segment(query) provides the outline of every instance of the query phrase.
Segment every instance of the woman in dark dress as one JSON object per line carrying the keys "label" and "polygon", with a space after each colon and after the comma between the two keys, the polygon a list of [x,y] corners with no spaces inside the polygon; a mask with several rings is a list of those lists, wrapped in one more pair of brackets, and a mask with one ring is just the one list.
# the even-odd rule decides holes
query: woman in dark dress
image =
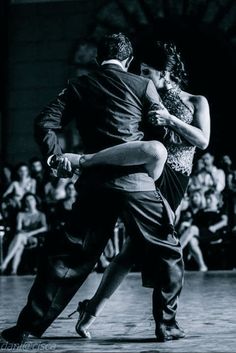
{"label": "woman in dark dress", "polygon": [[197,211],[193,216],[191,224],[185,229],[180,238],[180,242],[183,249],[188,245],[190,252],[195,260],[197,264],[200,271],[204,272],[208,270],[207,265],[204,259],[201,247],[208,245],[213,242],[222,241],[222,237],[227,230],[228,224],[228,218],[225,211],[220,207],[221,201],[221,194],[212,188],[205,191],[206,207]]}
{"label": "woman in dark dress", "polygon": [[[147,171],[154,177],[157,186],[169,203],[173,211],[177,209],[185,193],[191,172],[196,148],[205,149],[209,143],[210,129],[210,118],[208,102],[206,97],[193,95],[182,90],[181,87],[185,80],[186,76],[183,64],[175,46],[169,43],[156,42],[154,46],[143,52],[141,68],[141,75],[153,81],[161,98],[162,103],[156,107],[157,109],[150,113],[148,121],[144,122],[146,134],[145,139],[153,141],[159,136],[160,126],[164,132],[163,143],[167,151],[167,157],[166,162],[159,171],[157,166],[151,165],[148,145],[151,141],[140,141],[128,143],[106,149],[95,154],[78,156],[73,157],[72,153],[66,155],[75,169],[79,165],[84,168],[100,164],[125,165],[143,164],[148,166]],[[90,337],[88,329],[107,301],[114,292],[129,271],[136,260],[136,256],[133,252],[132,242],[129,237],[120,253],[115,258],[104,273],[101,284],[92,299],[79,303],[78,309],[80,317],[76,327],[77,333],[83,337]],[[152,167],[156,168],[154,173],[150,172]],[[144,156],[146,150],[146,163]]]}
{"label": "woman in dark dress", "polygon": [[44,234],[47,230],[47,225],[46,218],[45,214],[38,209],[38,200],[35,194],[28,192],[23,196],[22,201],[22,212],[18,212],[17,219],[16,233],[9,246],[7,254],[1,266],[1,272],[5,271],[10,261],[12,260],[12,269],[11,274],[17,274],[18,267],[20,263],[23,252],[25,248],[29,243],[33,244],[37,244],[37,236]]}

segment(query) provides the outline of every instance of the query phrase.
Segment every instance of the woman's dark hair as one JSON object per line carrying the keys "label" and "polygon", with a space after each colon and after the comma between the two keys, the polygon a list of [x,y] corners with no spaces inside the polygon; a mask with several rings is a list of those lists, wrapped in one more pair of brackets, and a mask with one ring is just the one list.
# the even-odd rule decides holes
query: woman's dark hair
{"label": "woman's dark hair", "polygon": [[18,172],[21,167],[27,167],[28,169],[29,177],[30,175],[30,169],[28,164],[24,162],[21,162],[17,164],[14,170],[14,180],[19,180],[19,177]]}
{"label": "woman's dark hair", "polygon": [[35,194],[30,192],[26,192],[28,193],[25,193],[21,201],[21,206],[23,211],[27,210],[26,209],[26,200],[28,196],[32,196],[34,197],[36,201],[36,204],[37,210],[40,206],[40,202],[41,204],[39,197]]}
{"label": "woman's dark hair", "polygon": [[130,41],[124,34],[120,33],[110,34],[103,37],[98,44],[97,49],[97,59],[99,63],[100,63],[105,60],[114,59],[120,60],[121,61],[131,57],[133,54],[133,50],[132,45]]}
{"label": "woman's dark hair", "polygon": [[170,78],[180,86],[187,85],[187,75],[184,64],[181,58],[181,56],[177,49],[175,44],[173,42],[153,41],[151,40],[144,43],[142,48],[139,53],[139,57],[140,61],[145,63],[150,66],[159,71],[166,71],[170,72]]}

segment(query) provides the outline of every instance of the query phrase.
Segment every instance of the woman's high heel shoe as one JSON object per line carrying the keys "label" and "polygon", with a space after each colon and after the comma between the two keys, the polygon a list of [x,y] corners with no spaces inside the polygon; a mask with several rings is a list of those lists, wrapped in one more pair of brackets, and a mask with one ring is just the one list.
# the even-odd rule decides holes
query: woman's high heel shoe
{"label": "woman's high heel shoe", "polygon": [[85,310],[85,308],[88,304],[89,300],[87,299],[86,299],[83,301],[78,303],[78,305],[76,309],[77,310],[75,310],[71,313],[68,315],[68,318],[72,317],[77,311],[79,314],[80,317]]}
{"label": "woman's high heel shoe", "polygon": [[89,300],[84,300],[83,302],[79,302],[78,306],[77,311],[79,311],[79,315],[80,315],[77,323],[75,327],[76,331],[81,337],[90,339],[91,337],[91,336],[90,332],[86,329],[95,321],[96,317],[97,316],[92,315],[86,311]]}

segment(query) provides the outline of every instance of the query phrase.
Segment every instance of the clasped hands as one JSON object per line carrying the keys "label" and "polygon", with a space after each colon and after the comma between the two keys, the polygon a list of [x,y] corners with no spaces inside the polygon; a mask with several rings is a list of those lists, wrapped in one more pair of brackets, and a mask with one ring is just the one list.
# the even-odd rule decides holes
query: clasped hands
{"label": "clasped hands", "polygon": [[160,104],[157,105],[157,109],[154,110],[154,109],[149,112],[148,115],[148,120],[152,125],[157,126],[167,126],[171,125],[171,121],[172,117],[170,113],[168,111],[164,106],[164,105],[160,103]]}
{"label": "clasped hands", "polygon": [[68,158],[65,155],[61,154],[54,154],[51,159],[49,164],[53,171],[55,176],[61,178],[70,178],[72,177],[74,172],[72,169],[72,165]]}

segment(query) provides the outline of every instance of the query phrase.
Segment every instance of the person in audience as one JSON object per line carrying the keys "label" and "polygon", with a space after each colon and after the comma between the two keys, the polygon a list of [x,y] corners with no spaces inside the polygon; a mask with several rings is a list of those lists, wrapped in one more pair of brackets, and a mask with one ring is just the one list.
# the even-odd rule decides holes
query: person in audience
{"label": "person in audience", "polygon": [[7,164],[1,164],[0,167],[0,197],[2,196],[11,183],[12,181],[12,168]]}
{"label": "person in audience", "polygon": [[188,192],[188,196],[186,196],[186,203],[185,207],[181,209],[179,217],[178,222],[176,222],[176,228],[180,236],[186,228],[188,228],[192,223],[194,215],[200,210],[205,208],[205,199],[204,194],[201,189],[194,189],[189,191]]}
{"label": "person in audience", "polygon": [[31,177],[29,168],[27,164],[25,163],[21,163],[17,166],[16,171],[16,180],[12,181],[11,183],[3,195],[3,198],[10,194],[12,194],[15,199],[20,207],[21,205],[21,201],[24,195],[28,192],[30,192],[34,194],[36,193],[36,181],[35,179]]}
{"label": "person in audience", "polygon": [[208,269],[202,254],[201,245],[209,244],[211,242],[219,240],[222,236],[223,232],[227,229],[228,223],[228,217],[221,208],[221,194],[213,188],[205,191],[205,196],[206,204],[205,208],[201,209],[194,214],[192,222],[190,226],[186,227],[182,234],[180,238],[180,242],[183,248],[188,245],[191,252],[199,267],[199,270],[204,272],[208,270]]}
{"label": "person in audience", "polygon": [[233,232],[235,233],[236,229],[236,170],[233,170],[228,176],[228,191],[230,207],[230,213],[231,219],[230,225]]}
{"label": "person in audience", "polygon": [[204,169],[204,163],[202,158],[198,158],[193,165],[193,167],[191,175],[189,181],[188,188],[188,192],[192,192],[190,191],[196,189],[200,189],[203,187],[204,183],[203,173]]}
{"label": "person in audience", "polygon": [[215,187],[216,191],[221,192],[224,190],[226,183],[225,173],[224,173],[223,169],[217,168],[214,164],[214,157],[211,153],[207,152],[203,154],[201,158],[204,164],[204,166],[202,170],[199,174],[199,178],[201,181],[201,187],[204,188],[204,192],[210,188]]}
{"label": "person in audience", "polygon": [[48,179],[48,177],[44,166],[42,162],[39,158],[35,157],[34,157],[30,159],[30,167],[31,175],[36,181],[36,194],[42,199],[40,200],[44,200],[45,196],[45,184],[47,183]]}
{"label": "person in audience", "polygon": [[17,274],[18,267],[21,261],[22,254],[25,248],[28,244],[37,243],[37,237],[42,234],[46,232],[48,228],[47,225],[45,214],[41,212],[38,208],[38,201],[36,195],[32,193],[28,192],[23,196],[22,203],[22,212],[19,212],[17,216],[16,234],[11,242],[6,256],[1,266],[1,272],[4,272],[6,270],[9,263],[12,259],[12,265],[11,274]]}
{"label": "person in audience", "polygon": [[65,199],[66,198],[66,194],[65,187],[68,182],[68,179],[55,177],[54,175],[51,175],[48,182],[46,184],[44,188],[44,192],[45,196],[44,199],[45,209],[49,218],[54,214],[57,207],[58,202]]}
{"label": "person in audience", "polygon": [[60,229],[62,227],[70,220],[70,215],[72,210],[72,206],[76,200],[77,194],[73,181],[69,181],[65,186],[65,196],[63,199],[59,199],[56,203],[54,217],[55,215],[55,227]]}
{"label": "person in audience", "polygon": [[222,168],[225,174],[225,187],[223,191],[222,192],[224,207],[228,215],[229,229],[232,230],[234,226],[234,196],[232,190],[231,191],[234,171],[232,165],[233,164],[231,159],[229,155],[223,155],[220,160],[219,166]]}

